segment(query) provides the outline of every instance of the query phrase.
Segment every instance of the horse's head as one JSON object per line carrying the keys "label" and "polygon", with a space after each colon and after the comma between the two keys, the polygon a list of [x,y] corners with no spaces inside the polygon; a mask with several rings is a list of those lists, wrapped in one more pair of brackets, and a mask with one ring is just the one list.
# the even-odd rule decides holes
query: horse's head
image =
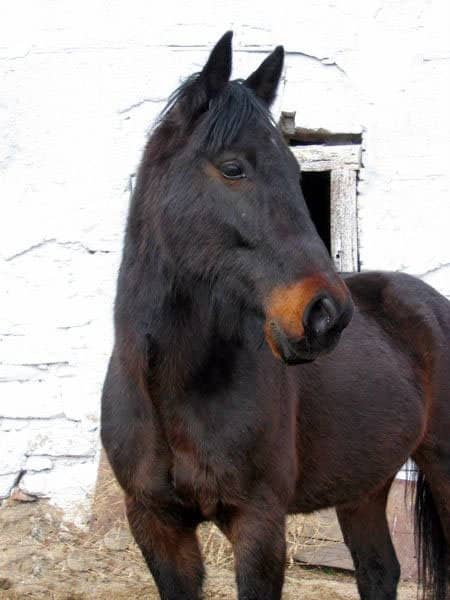
{"label": "horse's head", "polygon": [[231,31],[218,42],[201,72],[187,80],[173,96],[148,144],[140,174],[147,204],[144,218],[151,221],[149,236],[158,244],[160,255],[189,286],[203,281],[231,302],[239,303],[263,317],[265,336],[274,354],[290,364],[308,361],[333,348],[352,316],[352,303],[348,289],[336,273],[330,258],[311,220],[301,191],[299,166],[271,119],[269,108],[275,96],[282,70],[284,51],[278,46],[247,80],[229,81],[231,70]]}

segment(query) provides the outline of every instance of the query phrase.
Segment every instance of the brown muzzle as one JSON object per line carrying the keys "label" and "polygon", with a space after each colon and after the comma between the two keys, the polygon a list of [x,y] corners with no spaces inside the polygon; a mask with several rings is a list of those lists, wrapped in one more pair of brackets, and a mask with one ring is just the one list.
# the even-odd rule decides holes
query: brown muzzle
{"label": "brown muzzle", "polygon": [[271,293],[266,304],[266,314],[265,333],[267,341],[274,354],[288,364],[295,364],[312,361],[322,353],[329,352],[337,345],[342,331],[350,322],[353,312],[353,303],[347,285],[335,274],[331,276],[323,275],[310,276],[292,284],[276,287]]}

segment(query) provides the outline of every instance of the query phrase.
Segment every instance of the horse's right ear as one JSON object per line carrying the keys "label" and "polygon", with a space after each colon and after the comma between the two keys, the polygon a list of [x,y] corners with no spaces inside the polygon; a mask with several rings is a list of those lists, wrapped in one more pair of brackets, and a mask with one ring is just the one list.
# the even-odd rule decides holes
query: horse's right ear
{"label": "horse's right ear", "polygon": [[252,89],[256,95],[269,107],[274,101],[282,72],[284,59],[284,50],[282,46],[278,46],[262,63],[257,70],[250,75],[245,82],[245,85]]}
{"label": "horse's right ear", "polygon": [[228,30],[220,39],[213,48],[206,64],[200,74],[199,79],[204,85],[208,99],[215,97],[220,93],[228,82],[231,74],[232,64],[232,40],[233,32]]}

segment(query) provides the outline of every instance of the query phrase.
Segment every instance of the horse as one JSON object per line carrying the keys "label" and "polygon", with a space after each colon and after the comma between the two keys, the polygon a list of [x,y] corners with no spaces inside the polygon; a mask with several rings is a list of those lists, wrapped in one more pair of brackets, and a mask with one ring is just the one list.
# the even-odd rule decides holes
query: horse
{"label": "horse", "polygon": [[415,505],[421,579],[433,600],[447,599],[450,528],[450,351],[450,303],[428,285],[407,274],[380,272],[339,275],[312,222],[302,194],[299,167],[269,113],[283,69],[284,49],[279,45],[246,80],[231,80],[232,32],[226,32],[213,49],[202,71],[188,78],[171,97],[145,147],[129,209],[114,312],[115,339],[102,394],[101,437],[109,462],[123,491],[129,527],[164,600],[197,600],[201,597],[204,570],[196,532],[199,523],[212,520],[232,543],[239,600],[276,600],[281,598],[286,558],[285,515],[335,507],[343,535],[354,562],[359,595],[364,600],[395,599],[400,572],[385,516],[386,498],[395,474],[410,456],[420,468]]}

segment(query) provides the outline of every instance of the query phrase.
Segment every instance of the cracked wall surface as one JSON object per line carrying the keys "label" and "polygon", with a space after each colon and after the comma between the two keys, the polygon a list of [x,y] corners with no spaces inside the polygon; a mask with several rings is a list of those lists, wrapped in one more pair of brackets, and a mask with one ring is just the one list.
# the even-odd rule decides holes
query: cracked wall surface
{"label": "cracked wall surface", "polygon": [[297,111],[296,124],[309,129],[324,128],[336,133],[363,133],[363,169],[360,174],[358,204],[360,258],[362,268],[402,269],[420,276],[450,297],[450,260],[447,228],[450,219],[449,182],[450,93],[449,89],[450,47],[447,31],[449,4],[441,0],[363,3],[355,0],[294,2],[269,7],[233,0],[223,3],[200,0],[194,6],[174,1],[157,17],[150,3],[133,0],[127,4],[103,0],[85,5],[68,1],[31,3],[19,0],[3,7],[0,34],[1,95],[0,100],[0,194],[3,210],[0,226],[1,276],[0,373],[0,445],[7,450],[0,459],[0,498],[8,495],[15,484],[28,493],[48,497],[73,515],[85,513],[94,486],[98,453],[99,393],[112,343],[112,305],[130,184],[149,129],[168,96],[184,76],[200,69],[212,44],[228,28],[235,30],[234,76],[247,76],[276,44],[284,43],[287,55],[284,77],[273,112]]}

